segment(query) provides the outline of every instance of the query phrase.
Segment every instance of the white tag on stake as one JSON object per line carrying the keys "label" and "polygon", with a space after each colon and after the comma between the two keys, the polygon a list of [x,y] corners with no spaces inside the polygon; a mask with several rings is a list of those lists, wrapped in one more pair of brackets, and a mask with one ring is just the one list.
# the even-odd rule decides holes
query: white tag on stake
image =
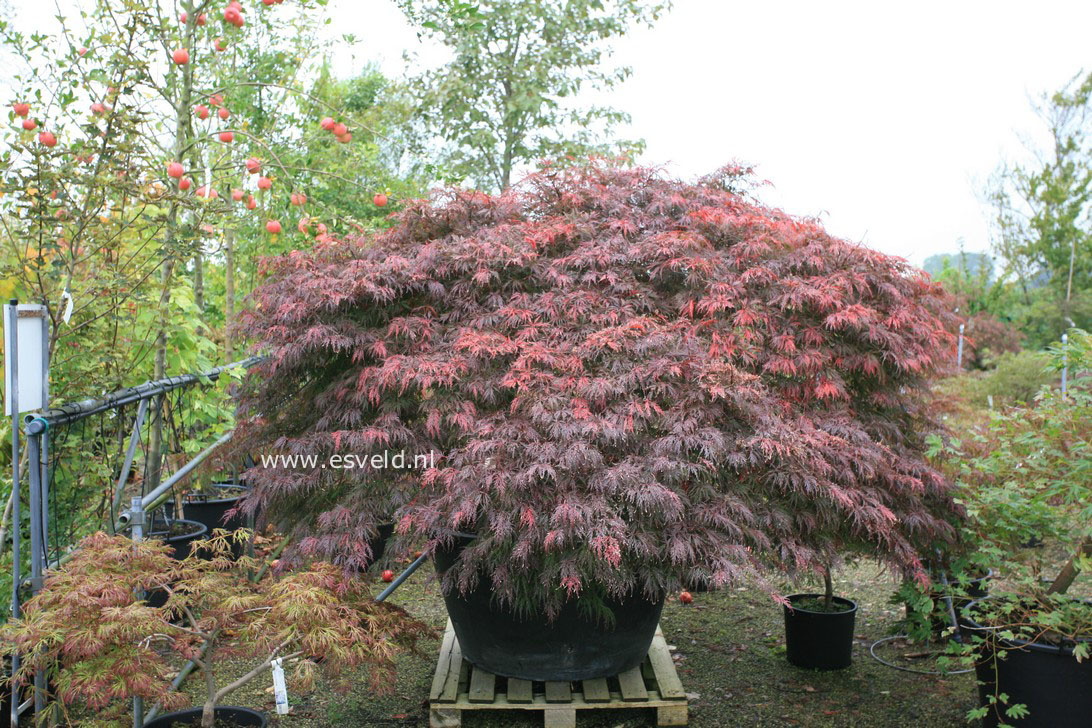
{"label": "white tag on stake", "polygon": [[282,658],[276,658],[271,664],[277,714],[288,714],[290,709],[288,703],[286,684],[282,664]]}

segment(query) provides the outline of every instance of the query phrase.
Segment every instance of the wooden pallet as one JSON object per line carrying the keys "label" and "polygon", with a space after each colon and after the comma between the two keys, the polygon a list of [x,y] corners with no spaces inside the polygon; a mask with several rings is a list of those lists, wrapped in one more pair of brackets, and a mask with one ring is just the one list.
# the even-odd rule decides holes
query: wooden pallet
{"label": "wooden pallet", "polygon": [[536,682],[499,677],[472,665],[462,659],[460,647],[449,619],[446,628],[430,693],[430,728],[461,728],[463,712],[485,710],[534,710],[543,712],[544,728],[575,728],[577,711],[596,709],[656,709],[658,726],[684,726],[688,724],[688,702],[662,632],[658,626],[644,664],[613,677],[571,682]]}

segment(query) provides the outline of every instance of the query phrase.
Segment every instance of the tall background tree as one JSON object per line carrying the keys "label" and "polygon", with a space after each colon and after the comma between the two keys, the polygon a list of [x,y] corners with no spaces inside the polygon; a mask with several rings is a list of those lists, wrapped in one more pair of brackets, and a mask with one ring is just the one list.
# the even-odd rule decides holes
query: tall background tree
{"label": "tall background tree", "polygon": [[1036,108],[1049,140],[1042,148],[1031,148],[1032,162],[1003,164],[992,178],[986,193],[994,208],[994,250],[1006,263],[1005,278],[1016,286],[1018,296],[1012,317],[1037,348],[1057,339],[1062,331],[1073,326],[1086,328],[1092,325],[1092,75],[1079,75],[1059,91],[1045,96]]}
{"label": "tall background tree", "polygon": [[439,156],[451,181],[472,183],[485,191],[508,189],[516,170],[539,160],[596,153],[623,153],[640,151],[642,143],[613,138],[616,127],[629,122],[629,114],[610,107],[580,104],[576,98],[581,91],[613,89],[631,74],[630,67],[609,68],[608,61],[613,52],[608,43],[636,25],[650,25],[671,6],[668,0],[484,0],[474,4],[436,0],[396,0],[422,35],[439,42],[453,54],[449,64],[425,72],[412,81],[425,138],[443,141]]}

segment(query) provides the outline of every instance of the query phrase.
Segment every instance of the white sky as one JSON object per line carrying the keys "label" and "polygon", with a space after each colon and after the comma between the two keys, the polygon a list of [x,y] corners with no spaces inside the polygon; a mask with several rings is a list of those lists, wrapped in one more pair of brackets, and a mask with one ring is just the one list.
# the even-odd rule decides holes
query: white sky
{"label": "white sky", "polygon": [[[760,176],[774,183],[762,198],[795,214],[821,215],[830,232],[921,263],[929,254],[955,251],[961,237],[969,252],[988,249],[987,210],[979,203],[978,190],[1001,159],[1023,156],[1022,138],[1038,128],[1028,102],[1042,92],[1057,89],[1082,69],[1092,70],[1092,2],[1024,2],[920,1],[916,3],[860,2],[676,0],[676,8],[651,30],[638,30],[616,43],[616,62],[633,66],[634,76],[606,101],[633,114],[633,125],[624,135],[647,140],[646,162],[661,164],[682,177],[698,176],[734,159],[757,165]],[[423,47],[389,0],[331,0],[332,33],[353,33],[362,41],[339,58],[339,73],[347,77],[365,62],[378,60],[389,75],[404,71],[402,50],[417,51],[425,64],[442,57],[433,48]],[[53,15],[52,2],[12,0],[23,27]]]}

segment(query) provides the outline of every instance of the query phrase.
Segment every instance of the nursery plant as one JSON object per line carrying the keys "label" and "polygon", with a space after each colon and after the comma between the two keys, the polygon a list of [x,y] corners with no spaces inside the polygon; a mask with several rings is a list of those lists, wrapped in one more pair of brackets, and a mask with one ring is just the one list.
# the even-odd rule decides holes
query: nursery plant
{"label": "nursery plant", "polygon": [[[949,486],[923,457],[928,379],[955,348],[945,328],[945,291],[901,260],[832,237],[814,220],[798,219],[754,201],[750,171],[732,166],[692,184],[608,161],[539,171],[500,196],[452,189],[404,206],[391,229],[377,235],[323,243],[270,261],[240,328],[269,360],[251,372],[241,394],[237,441],[255,451],[313,457],[312,466],[260,468],[260,483],[246,503],[300,538],[298,552],[349,564],[365,562],[375,525],[394,517],[400,532],[425,536],[433,553],[452,548],[457,531],[476,534],[444,575],[447,592],[465,594],[485,579],[496,602],[517,613],[556,616],[574,600],[592,614],[609,599],[657,599],[697,582],[718,587],[772,568],[790,573],[820,570],[851,551],[873,554],[911,577],[924,578],[918,545],[956,538]],[[349,453],[364,460],[391,450],[435,457],[429,467],[394,469],[320,467],[329,457]]]}
{"label": "nursery plant", "polygon": [[[395,607],[374,603],[363,580],[346,579],[335,566],[316,562],[301,570],[251,581],[246,575],[259,565],[251,558],[233,559],[230,533],[219,529],[212,538],[197,543],[194,550],[207,550],[210,558],[171,559],[168,548],[156,540],[137,542],[99,532],[84,539],[70,560],[48,576],[44,589],[25,605],[23,617],[5,626],[2,637],[24,657],[16,680],[29,681],[36,670],[45,670],[65,725],[131,725],[129,698],[138,697],[167,709],[185,706],[189,697],[172,689],[170,679],[181,663],[192,658],[202,674],[206,692],[196,725],[211,728],[226,696],[268,671],[274,658],[298,659],[292,679],[301,690],[310,687],[319,665],[333,679],[343,681],[346,667],[366,667],[374,689],[388,688],[394,675],[392,658],[398,648],[412,645],[421,626]],[[223,678],[217,664],[229,657],[253,658],[252,669],[230,681]],[[170,593],[163,607],[150,607],[137,596],[153,588]],[[182,715],[169,714],[166,725],[191,722]]]}
{"label": "nursery plant", "polygon": [[[1073,380],[1065,397],[1059,388],[1046,388],[1032,404],[995,412],[988,423],[961,439],[935,437],[930,452],[951,471],[967,514],[961,546],[948,554],[955,582],[949,594],[962,602],[963,644],[953,651],[977,663],[983,704],[971,714],[991,725],[1021,724],[1024,719],[1035,725],[1086,725],[1092,714],[1092,700],[1084,687],[1092,673],[1087,659],[1092,645],[1092,604],[1066,594],[1075,582],[1092,564],[1092,396],[1083,377]],[[1051,354],[1057,367],[1067,358],[1071,376],[1088,368],[1089,334],[1074,329],[1067,350],[1058,345]],[[966,604],[968,577],[990,570],[999,576],[990,582],[990,598]],[[1042,543],[1043,548],[1028,548],[1031,543]]]}

